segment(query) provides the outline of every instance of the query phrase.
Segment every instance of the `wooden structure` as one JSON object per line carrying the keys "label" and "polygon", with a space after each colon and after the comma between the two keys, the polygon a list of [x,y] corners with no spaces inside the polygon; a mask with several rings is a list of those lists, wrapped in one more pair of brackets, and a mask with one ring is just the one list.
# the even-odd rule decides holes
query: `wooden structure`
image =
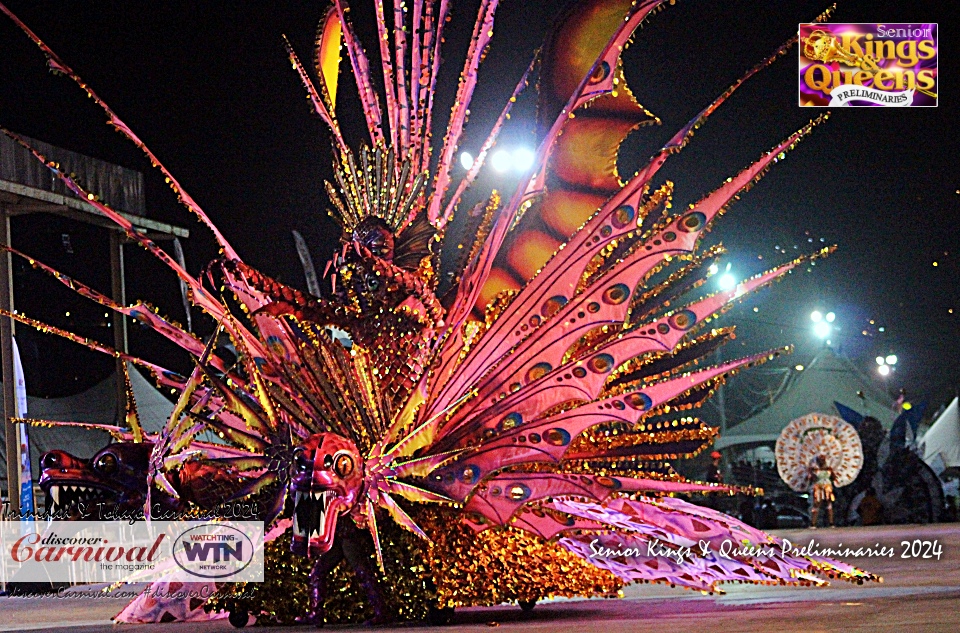
{"label": "wooden structure", "polygon": [[[11,246],[10,217],[36,213],[53,214],[101,227],[110,231],[110,257],[113,300],[125,305],[124,251],[125,233],[86,202],[75,197],[50,170],[22,147],[5,136],[0,135],[0,241]],[[57,161],[65,172],[75,174],[78,181],[127,218],[137,229],[155,241],[189,237],[188,230],[148,219],[146,215],[143,174],[135,171],[30,139],[31,144],[49,159]],[[11,514],[19,514],[19,478],[20,446],[14,426],[8,422],[14,416],[15,398],[12,340],[15,324],[9,319],[0,317],[0,352],[2,356],[2,372],[6,469]],[[13,292],[11,254],[0,254],[0,308],[13,312],[15,304]],[[114,348],[127,352],[127,332],[125,318],[122,314],[113,314]],[[116,375],[118,412],[122,418],[126,396],[119,358]]]}

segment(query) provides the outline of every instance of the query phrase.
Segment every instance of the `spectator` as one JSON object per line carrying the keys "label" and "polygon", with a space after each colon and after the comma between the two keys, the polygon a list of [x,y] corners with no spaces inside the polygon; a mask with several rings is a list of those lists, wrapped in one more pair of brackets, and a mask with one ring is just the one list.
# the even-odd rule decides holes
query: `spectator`
{"label": "spectator", "polygon": [[720,463],[722,457],[721,453],[717,451],[713,451],[710,456],[712,461],[707,470],[706,479],[707,482],[720,484],[723,483],[723,475]]}

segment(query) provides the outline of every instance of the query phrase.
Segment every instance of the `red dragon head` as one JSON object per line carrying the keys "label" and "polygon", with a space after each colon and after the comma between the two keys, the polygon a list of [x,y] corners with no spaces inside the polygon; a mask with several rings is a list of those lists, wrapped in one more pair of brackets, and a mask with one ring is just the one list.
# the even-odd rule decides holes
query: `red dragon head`
{"label": "red dragon head", "polygon": [[332,547],[338,518],[353,509],[361,496],[363,484],[363,462],[357,447],[349,439],[333,433],[318,433],[307,438],[294,452],[294,462],[295,468],[290,486],[294,497],[294,513],[292,550],[297,554],[313,556],[325,553]]}
{"label": "red dragon head", "polygon": [[48,495],[47,508],[57,513],[61,518],[84,519],[91,520],[99,516],[99,509],[106,506],[113,506],[127,511],[142,507],[147,491],[146,478],[149,454],[154,444],[145,443],[117,442],[109,445],[89,459],[82,459],[62,450],[54,450],[43,453],[40,460],[41,468],[40,487]]}

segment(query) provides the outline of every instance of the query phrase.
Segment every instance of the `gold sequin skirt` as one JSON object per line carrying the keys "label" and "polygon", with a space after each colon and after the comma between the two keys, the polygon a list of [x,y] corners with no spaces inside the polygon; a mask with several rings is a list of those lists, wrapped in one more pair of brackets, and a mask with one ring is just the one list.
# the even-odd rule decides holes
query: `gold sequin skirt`
{"label": "gold sequin skirt", "polygon": [[835,501],[832,484],[828,483],[816,483],[813,487],[813,493],[814,503],[818,504],[824,501],[831,502]]}

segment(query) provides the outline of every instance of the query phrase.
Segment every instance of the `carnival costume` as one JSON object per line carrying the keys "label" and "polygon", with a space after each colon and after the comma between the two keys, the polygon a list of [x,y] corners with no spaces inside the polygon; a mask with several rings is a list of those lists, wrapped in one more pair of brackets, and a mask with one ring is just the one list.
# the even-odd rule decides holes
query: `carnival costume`
{"label": "carnival costume", "polygon": [[[785,554],[720,556],[722,543],[778,544],[779,540],[723,514],[683,501],[674,495],[736,489],[682,479],[666,461],[700,452],[716,431],[688,413],[734,372],[775,357],[778,350],[716,364],[704,361],[734,333],[709,324],[735,300],[786,275],[810,258],[800,257],[718,294],[698,294],[720,249],[697,250],[712,222],[813,127],[813,121],[689,208],[671,210],[672,183],[654,184],[658,170],[741,83],[785,52],[787,44],[705,108],[625,183],[616,172],[616,154],[627,132],[658,120],[638,104],[625,82],[620,55],[637,28],[663,3],[659,0],[589,0],[565,17],[546,46],[539,67],[540,142],[532,168],[506,196],[492,195],[471,213],[473,242],[450,243],[449,225],[535,67],[524,73],[469,170],[455,182],[456,160],[482,60],[491,39],[498,0],[482,0],[442,144],[431,143],[436,88],[449,1],[395,3],[391,27],[384,2],[374,3],[382,73],[376,73],[349,20],[347,3],[337,0],[322,22],[317,44],[317,83],[288,44],[289,59],[307,91],[308,103],[331,131],[335,178],[327,186],[333,216],[343,229],[341,245],[326,269],[327,290],[316,297],[275,280],[245,262],[151,151],[79,77],[26,27],[55,70],[75,80],[107,113],[109,123],[143,149],[182,201],[215,235],[222,253],[196,278],[79,182],[9,131],[71,189],[172,270],[189,287],[191,303],[219,325],[206,345],[142,304],[122,307],[59,275],[60,281],[158,332],[194,356],[196,369],[187,377],[15,314],[6,315],[138,364],[180,395],[173,414],[150,451],[147,494],[182,498],[175,482],[189,464],[208,465],[243,481],[226,499],[259,498],[269,531],[309,568],[300,619],[323,624],[330,556],[340,552],[353,564],[379,622],[395,617],[380,598],[381,585],[348,550],[368,544],[382,573],[396,567],[382,535],[402,530],[421,542],[418,564],[442,607],[562,593],[588,595],[611,585],[593,582],[555,592],[547,585],[572,559],[621,583],[660,582],[711,592],[724,582],[822,584],[816,573],[860,581],[874,576],[830,559]],[[335,109],[341,48],[345,51],[369,133],[365,143],[346,142]],[[520,541],[542,569],[509,592],[479,594],[479,583]],[[444,540],[487,547],[487,568],[443,550]],[[228,367],[212,351],[221,330],[229,335],[241,359]],[[199,433],[213,430],[236,456],[196,443]],[[650,542],[672,551],[693,547],[691,558],[648,554]],[[438,254],[445,248],[463,254],[451,271],[442,270]],[[144,621],[144,601],[127,609],[121,619]],[[330,335],[330,326],[347,333],[349,348]],[[528,564],[507,565],[500,583]],[[596,556],[596,547],[636,554]],[[465,564],[473,575],[457,576],[449,568]],[[276,616],[276,606],[254,610],[256,616]]]}
{"label": "carnival costume", "polygon": [[834,488],[846,486],[854,481],[862,468],[864,460],[860,436],[852,425],[837,417],[818,413],[812,413],[789,422],[778,438],[775,451],[778,469],[782,479],[795,491],[811,494],[811,525],[816,527],[821,503],[827,502],[829,525],[833,525]]}
{"label": "carnival costume", "polygon": [[828,468],[812,467],[812,478],[814,482],[812,488],[814,503],[818,504],[824,501],[832,503],[835,499],[833,489],[833,472]]}

